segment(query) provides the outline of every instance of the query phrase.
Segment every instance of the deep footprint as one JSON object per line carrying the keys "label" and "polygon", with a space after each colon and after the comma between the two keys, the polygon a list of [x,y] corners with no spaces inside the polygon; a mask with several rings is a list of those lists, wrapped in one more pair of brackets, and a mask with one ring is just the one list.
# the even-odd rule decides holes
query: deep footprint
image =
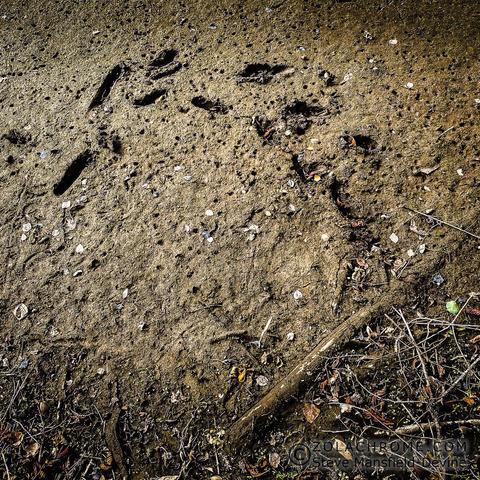
{"label": "deep footprint", "polygon": [[72,163],[68,166],[64,174],[58,183],[54,184],[53,193],[57,196],[64,194],[73,184],[78,178],[86,167],[91,164],[94,160],[94,155],[91,151],[87,150],[74,159]]}
{"label": "deep footprint", "polygon": [[261,84],[265,84],[269,82],[275,75],[283,71],[287,68],[285,65],[271,65],[264,63],[257,63],[253,64],[248,64],[243,70],[238,73],[237,78],[237,83],[253,82]]}
{"label": "deep footprint", "polygon": [[92,100],[89,106],[88,110],[90,110],[101,105],[109,95],[113,87],[126,70],[126,66],[122,64],[118,64],[110,70],[110,72],[106,75]]}

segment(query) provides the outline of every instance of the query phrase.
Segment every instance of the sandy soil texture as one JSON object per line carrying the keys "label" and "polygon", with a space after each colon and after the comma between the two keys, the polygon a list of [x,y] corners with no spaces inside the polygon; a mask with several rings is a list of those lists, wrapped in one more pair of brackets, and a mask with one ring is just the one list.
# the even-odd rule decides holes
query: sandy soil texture
{"label": "sandy soil texture", "polygon": [[[444,265],[455,265],[436,301],[478,289],[479,239],[409,210],[422,211],[479,236],[480,112],[480,7],[477,1],[420,0],[284,1],[113,1],[5,0],[0,3],[0,253],[1,257],[0,328],[0,410],[4,431],[23,433],[22,445],[9,451],[0,468],[21,479],[43,470],[49,478],[110,478],[113,473],[141,479],[181,472],[201,479],[237,468],[220,450],[223,431],[313,348],[320,338],[355,312],[384,298],[400,283],[410,289],[412,300],[432,287],[430,278]],[[189,447],[202,439],[210,449],[191,455]],[[42,451],[25,455],[26,444],[42,445]],[[458,255],[451,245],[464,245]]]}

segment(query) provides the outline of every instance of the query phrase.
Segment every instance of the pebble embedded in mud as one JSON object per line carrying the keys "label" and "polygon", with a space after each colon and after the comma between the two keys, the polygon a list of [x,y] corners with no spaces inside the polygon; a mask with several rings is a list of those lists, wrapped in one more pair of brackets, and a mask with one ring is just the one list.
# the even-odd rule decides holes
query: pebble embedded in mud
{"label": "pebble embedded in mud", "polygon": [[399,241],[399,237],[394,233],[392,233],[389,237],[390,240],[394,243],[398,243]]}
{"label": "pebble embedded in mud", "polygon": [[303,298],[303,293],[299,290],[295,290],[292,295],[295,300],[299,300],[299,299]]}
{"label": "pebble embedded in mud", "polygon": [[28,307],[23,303],[19,303],[15,308],[13,312],[14,316],[19,320],[21,320],[26,317],[29,312]]}

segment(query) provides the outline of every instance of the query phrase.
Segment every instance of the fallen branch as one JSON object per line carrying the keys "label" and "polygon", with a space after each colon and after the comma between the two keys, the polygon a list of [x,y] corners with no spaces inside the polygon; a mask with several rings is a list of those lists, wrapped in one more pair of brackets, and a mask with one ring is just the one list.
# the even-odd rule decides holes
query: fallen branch
{"label": "fallen branch", "polygon": [[[364,327],[368,322],[377,317],[396,304],[402,304],[409,298],[408,294],[415,286],[399,282],[376,304],[362,309],[353,316],[346,319],[331,332],[323,338],[281,381],[276,384],[245,413],[231,425],[226,435],[226,448],[232,452],[239,451],[250,443],[253,437],[254,430],[261,426],[265,426],[274,419],[276,414],[282,406],[293,399],[307,387],[323,364],[326,353],[341,346],[349,340],[354,332]],[[440,252],[432,252],[427,259],[426,255],[411,274],[418,275],[417,285],[429,277],[430,273],[436,270],[443,257]],[[452,227],[474,237],[480,238],[469,232],[420,212],[416,212]],[[452,234],[451,253],[461,248],[463,242],[455,241]]]}
{"label": "fallen branch", "polygon": [[[436,426],[434,422],[427,422],[421,423],[408,425],[395,429],[393,433],[400,434],[408,434],[426,430],[430,429]],[[467,419],[465,420],[460,420],[441,422],[438,424],[442,427],[453,426],[462,426],[466,425],[473,426],[480,426],[480,419]]]}
{"label": "fallen branch", "polygon": [[272,420],[273,415],[279,408],[297,395],[311,380],[313,376],[323,363],[326,352],[338,347],[350,339],[352,332],[359,329],[369,322],[373,317],[381,315],[383,310],[391,306],[393,297],[397,303],[405,298],[400,284],[394,291],[391,297],[385,298],[375,305],[361,310],[354,316],[345,320],[318,343],[316,347],[295,366],[286,377],[276,385],[239,419],[232,425],[227,433],[227,444],[231,451],[235,451],[247,444],[255,428]]}

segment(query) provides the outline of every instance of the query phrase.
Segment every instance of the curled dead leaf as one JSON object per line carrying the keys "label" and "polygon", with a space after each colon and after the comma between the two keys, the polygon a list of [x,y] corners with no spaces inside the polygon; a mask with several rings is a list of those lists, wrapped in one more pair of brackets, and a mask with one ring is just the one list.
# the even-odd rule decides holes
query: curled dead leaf
{"label": "curled dead leaf", "polygon": [[303,411],[306,421],[311,424],[315,422],[315,421],[318,417],[320,413],[320,409],[315,405],[312,403],[304,403],[303,407]]}
{"label": "curled dead leaf", "polygon": [[469,343],[474,345],[478,343],[480,343],[480,335],[478,335],[469,340]]}
{"label": "curled dead leaf", "polygon": [[0,428],[0,443],[3,443],[8,444],[13,446],[17,446],[21,444],[25,435],[22,432],[9,430]]}
{"label": "curled dead leaf", "polygon": [[27,457],[31,457],[35,456],[38,452],[40,448],[40,445],[36,442],[31,442],[26,445],[25,450],[27,454]]}

